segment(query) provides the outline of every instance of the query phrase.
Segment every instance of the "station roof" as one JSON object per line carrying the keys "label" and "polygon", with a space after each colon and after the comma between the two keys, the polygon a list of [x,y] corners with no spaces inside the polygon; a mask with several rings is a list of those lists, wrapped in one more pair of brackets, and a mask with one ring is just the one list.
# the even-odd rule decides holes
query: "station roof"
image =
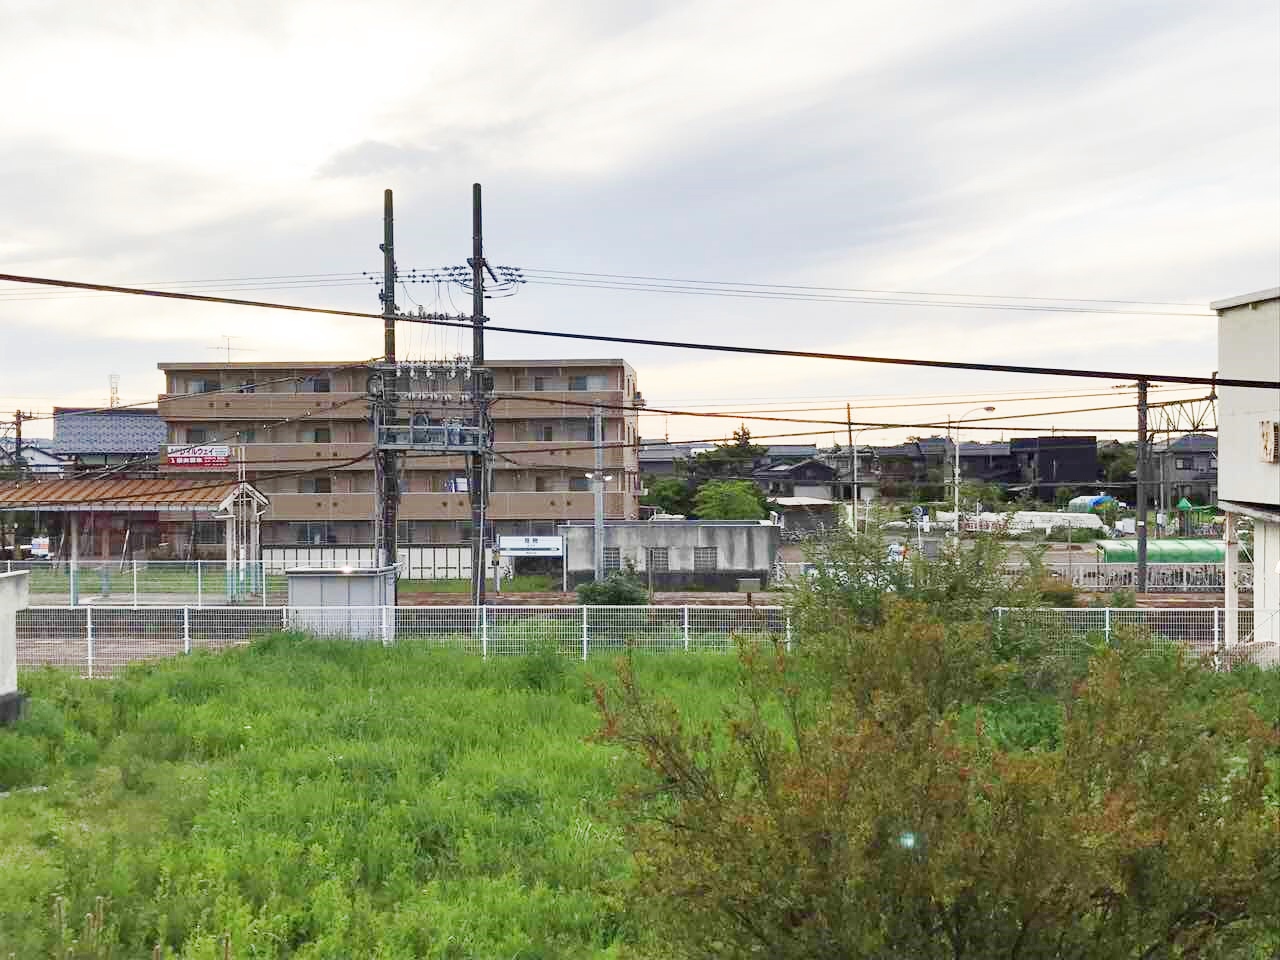
{"label": "station roof", "polygon": [[44,512],[83,512],[91,510],[105,512],[202,512],[223,509],[243,487],[255,499],[265,505],[268,499],[250,484],[237,481],[198,482],[173,478],[145,479],[107,478],[103,479],[62,479],[0,484],[0,511],[37,510]]}

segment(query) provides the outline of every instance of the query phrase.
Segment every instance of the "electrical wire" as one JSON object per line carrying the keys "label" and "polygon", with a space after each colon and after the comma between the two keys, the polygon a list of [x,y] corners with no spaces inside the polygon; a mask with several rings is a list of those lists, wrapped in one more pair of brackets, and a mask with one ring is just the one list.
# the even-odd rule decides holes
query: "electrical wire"
{"label": "electrical wire", "polygon": [[[801,358],[928,368],[1134,381],[1160,381],[1172,383],[1203,384],[1280,390],[1280,381],[1111,371],[1029,365],[864,356],[838,353],[667,340],[509,327],[486,324],[488,331],[519,335],[752,355]],[[153,297],[283,310],[293,312],[383,320],[382,314],[238,299],[142,288],[134,288],[0,273],[0,281],[23,282],[41,285],[86,289]],[[399,321],[472,329],[470,318],[400,316]]]}

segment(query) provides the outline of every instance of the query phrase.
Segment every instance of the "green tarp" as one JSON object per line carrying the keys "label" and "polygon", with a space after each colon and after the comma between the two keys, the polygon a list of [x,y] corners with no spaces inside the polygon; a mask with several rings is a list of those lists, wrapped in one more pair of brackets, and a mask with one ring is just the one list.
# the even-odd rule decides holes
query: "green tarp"
{"label": "green tarp", "polygon": [[[1225,561],[1225,542],[1218,540],[1194,539],[1152,539],[1148,541],[1147,558],[1149,563],[1221,563]],[[1106,563],[1137,563],[1137,539],[1119,540],[1097,541],[1097,547],[1100,561]]]}

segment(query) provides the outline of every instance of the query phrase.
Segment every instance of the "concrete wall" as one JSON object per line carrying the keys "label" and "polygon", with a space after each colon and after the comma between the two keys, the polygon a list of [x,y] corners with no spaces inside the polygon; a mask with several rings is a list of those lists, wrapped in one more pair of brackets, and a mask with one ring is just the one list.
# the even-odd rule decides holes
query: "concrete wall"
{"label": "concrete wall", "polygon": [[1280,642],[1280,523],[1254,520],[1253,554],[1254,560],[1254,640]]}
{"label": "concrete wall", "polygon": [[[1234,500],[1280,507],[1280,463],[1267,463],[1262,460],[1259,422],[1265,420],[1280,421],[1280,390],[1219,387],[1218,413],[1219,437],[1218,449],[1219,497],[1224,500]],[[1280,298],[1223,309],[1218,322],[1218,368],[1222,377],[1280,381]]]}
{"label": "concrete wall", "polygon": [[[630,562],[639,572],[647,572],[647,547],[665,547],[668,551],[668,573],[673,574],[694,574],[694,548],[714,546],[717,550],[717,573],[767,577],[772,568],[779,542],[779,528],[769,524],[705,521],[654,521],[629,523],[606,523],[604,530],[605,547],[618,547],[623,568]],[[594,560],[594,530],[592,525],[562,525],[556,532],[565,537],[569,575],[592,571]]]}
{"label": "concrete wall", "polygon": [[20,699],[17,693],[16,612],[27,607],[29,600],[29,571],[18,571],[0,574],[0,723],[15,720],[20,707]]}

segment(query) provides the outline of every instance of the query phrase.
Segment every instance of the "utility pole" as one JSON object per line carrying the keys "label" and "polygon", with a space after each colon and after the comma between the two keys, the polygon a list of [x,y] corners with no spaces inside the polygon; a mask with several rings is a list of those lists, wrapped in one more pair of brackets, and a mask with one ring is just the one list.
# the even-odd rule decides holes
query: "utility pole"
{"label": "utility pole", "polygon": [[[483,253],[482,210],[481,184],[475,183],[473,187],[473,248],[471,260],[473,293],[472,319],[473,337],[471,385],[477,425],[483,436],[487,431],[486,395],[484,377],[484,279],[486,266]],[[484,538],[484,518],[487,481],[486,458],[482,448],[470,454],[470,478],[468,489],[471,511],[471,548],[473,605],[484,606],[486,585]]]}
{"label": "utility pole", "polygon": [[849,460],[851,484],[851,515],[853,531],[856,536],[858,529],[858,502],[856,450],[854,446],[854,438],[852,429],[851,410],[851,404],[846,403],[846,413],[849,449]]}
{"label": "utility pole", "polygon": [[1136,463],[1136,509],[1135,530],[1137,538],[1137,593],[1141,595],[1147,591],[1147,549],[1148,545],[1147,514],[1147,474],[1148,464],[1147,441],[1148,401],[1148,381],[1139,379],[1137,396],[1138,412]]}
{"label": "utility pole", "polygon": [[597,405],[593,409],[594,460],[595,467],[592,479],[594,498],[594,519],[593,526],[594,580],[598,582],[604,580],[604,496],[605,488],[603,436],[601,407]]}
{"label": "utility pole", "polygon": [[[384,326],[384,360],[387,370],[384,380],[380,414],[381,423],[392,423],[396,415],[396,359],[395,326],[396,319],[393,196],[392,191],[388,188],[384,193],[384,239],[381,247],[384,257],[384,277],[382,299]],[[380,468],[379,486],[381,509],[377,522],[380,526],[381,549],[378,553],[379,566],[394,567],[398,565],[397,535],[398,509],[400,495],[398,451],[385,448],[376,454]],[[398,598],[393,587],[393,601]]]}

